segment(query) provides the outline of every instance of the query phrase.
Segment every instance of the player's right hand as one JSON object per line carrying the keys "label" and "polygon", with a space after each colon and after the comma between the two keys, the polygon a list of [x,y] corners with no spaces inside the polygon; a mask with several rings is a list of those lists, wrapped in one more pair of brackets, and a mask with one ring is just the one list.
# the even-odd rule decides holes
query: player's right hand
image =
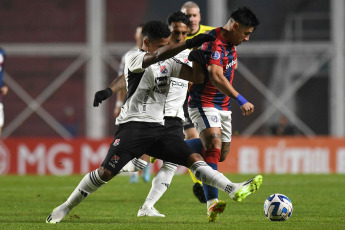
{"label": "player's right hand", "polygon": [[103,101],[110,97],[113,93],[111,89],[109,88],[104,89],[106,90],[101,90],[96,92],[94,98],[93,106],[96,107],[98,107],[102,102]]}
{"label": "player's right hand", "polygon": [[254,105],[249,102],[246,103],[240,107],[242,111],[242,114],[245,116],[252,114],[254,111]]}
{"label": "player's right hand", "polygon": [[189,48],[189,49],[194,47],[198,47],[202,45],[203,43],[211,41],[215,41],[216,38],[214,36],[207,34],[200,34],[186,41],[186,43],[187,48]]}

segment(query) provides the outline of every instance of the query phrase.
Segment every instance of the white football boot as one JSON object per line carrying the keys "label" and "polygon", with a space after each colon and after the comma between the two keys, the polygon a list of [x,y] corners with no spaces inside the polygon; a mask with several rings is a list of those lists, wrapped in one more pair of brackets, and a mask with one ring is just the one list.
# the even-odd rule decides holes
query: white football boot
{"label": "white football boot", "polygon": [[137,216],[140,217],[144,216],[155,217],[165,217],[165,215],[158,212],[160,211],[157,210],[153,207],[142,206],[139,210]]}
{"label": "white football boot", "polygon": [[55,224],[60,222],[70,211],[70,210],[68,206],[65,201],[65,203],[62,204],[54,209],[52,213],[47,217],[46,222],[46,223]]}

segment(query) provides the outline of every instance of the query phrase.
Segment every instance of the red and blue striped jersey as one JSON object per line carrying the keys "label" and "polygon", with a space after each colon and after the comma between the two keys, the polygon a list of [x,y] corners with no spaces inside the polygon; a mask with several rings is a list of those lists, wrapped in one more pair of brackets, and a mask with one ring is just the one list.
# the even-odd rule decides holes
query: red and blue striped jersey
{"label": "red and blue striped jersey", "polygon": [[[203,44],[201,48],[203,50],[211,51],[211,55],[208,59],[208,65],[214,64],[223,67],[223,74],[229,81],[231,85],[234,77],[234,71],[236,67],[237,63],[237,54],[235,46],[228,42],[221,36],[220,32],[221,28],[217,28],[213,30],[208,33],[216,37],[215,41],[208,42]],[[213,84],[208,77],[206,77],[203,84],[192,84],[189,90],[190,94],[189,101],[189,108],[214,107],[220,110],[230,111],[230,98],[219,91]]]}

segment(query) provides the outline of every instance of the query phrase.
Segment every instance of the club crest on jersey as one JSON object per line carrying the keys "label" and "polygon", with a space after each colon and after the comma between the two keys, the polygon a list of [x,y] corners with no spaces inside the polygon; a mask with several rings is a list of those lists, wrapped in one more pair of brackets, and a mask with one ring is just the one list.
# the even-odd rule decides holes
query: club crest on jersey
{"label": "club crest on jersey", "polygon": [[218,123],[219,120],[217,116],[216,115],[212,115],[211,118],[212,121]]}
{"label": "club crest on jersey", "polygon": [[218,51],[214,51],[211,55],[211,58],[215,60],[221,59],[220,58],[220,53]]}
{"label": "club crest on jersey", "polygon": [[118,163],[119,159],[121,158],[116,155],[115,155],[111,158],[111,162],[115,163],[114,164]]}
{"label": "club crest on jersey", "polygon": [[116,139],[113,144],[113,146],[118,146],[120,143],[120,139]]}
{"label": "club crest on jersey", "polygon": [[168,68],[167,70],[166,66],[161,66],[160,68],[160,72],[163,74],[167,74],[168,72]]}

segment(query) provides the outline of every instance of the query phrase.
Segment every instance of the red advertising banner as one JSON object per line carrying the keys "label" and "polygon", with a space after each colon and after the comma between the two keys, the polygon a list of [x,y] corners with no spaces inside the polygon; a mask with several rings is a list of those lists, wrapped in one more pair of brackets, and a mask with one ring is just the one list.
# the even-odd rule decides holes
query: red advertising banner
{"label": "red advertising banner", "polygon": [[[319,137],[313,138],[299,137],[283,138],[261,137],[242,138],[234,137],[231,144],[230,153],[224,162],[219,163],[219,171],[226,173],[313,173],[345,173],[345,138],[339,138]],[[52,174],[57,175],[84,174],[98,167],[103,160],[107,152],[112,139],[103,139],[99,140],[81,139],[66,140],[60,139],[38,138],[22,138],[18,139],[6,139],[0,142],[0,174],[17,174],[21,175],[30,174]],[[154,172],[159,169],[160,161],[153,166]],[[184,173],[184,169],[180,168],[179,171]]]}

